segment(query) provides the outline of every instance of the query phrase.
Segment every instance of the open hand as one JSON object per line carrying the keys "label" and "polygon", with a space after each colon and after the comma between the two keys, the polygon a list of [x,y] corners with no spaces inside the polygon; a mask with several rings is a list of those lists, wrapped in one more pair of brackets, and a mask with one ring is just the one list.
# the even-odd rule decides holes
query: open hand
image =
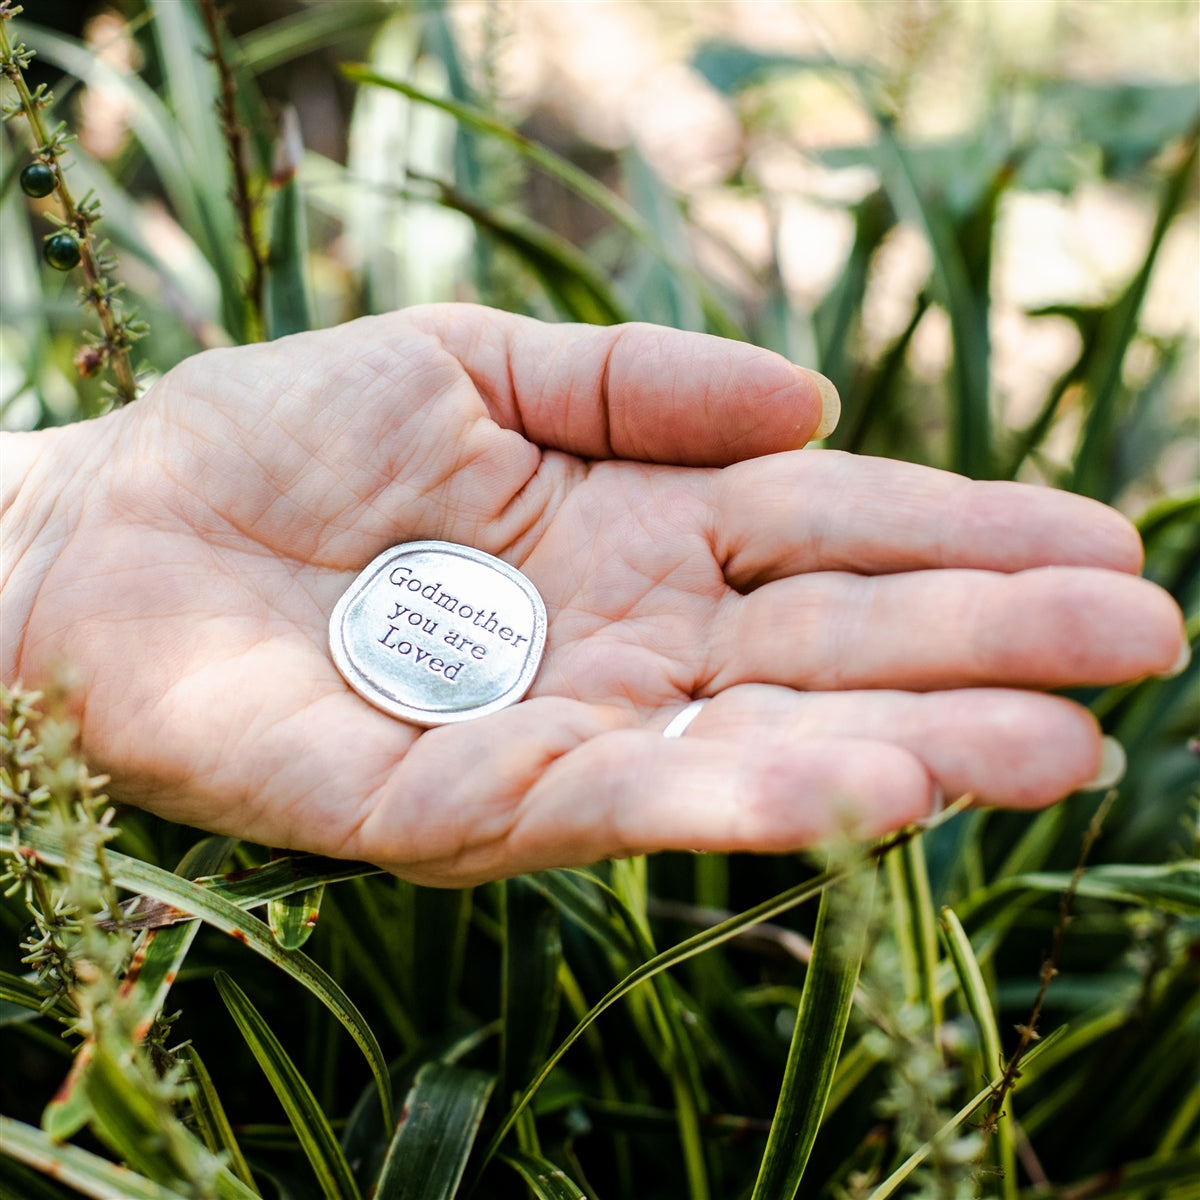
{"label": "open hand", "polygon": [[[456,886],[543,867],[666,848],[793,850],[847,825],[873,835],[926,815],[942,793],[1021,807],[1048,804],[1095,778],[1103,759],[1099,730],[1087,711],[1042,689],[1110,683],[1170,670],[1183,651],[1180,613],[1166,594],[1136,576],[1142,554],[1135,531],[1111,509],[1071,495],[1016,484],[984,483],[892,461],[801,449],[823,420],[816,378],[755,347],[656,328],[553,326],[472,306],[446,305],[375,317],[265,345],[204,353],[178,366],[133,407],[84,425],[5,439],[3,677],[41,683],[63,662],[75,673],[85,753],[113,778],[112,793],[177,820],[277,846],[370,860],[418,882]],[[546,656],[527,700],[492,716],[424,731],[375,711],[335,671],[326,643],[330,610],[364,564],[392,544],[429,537],[475,546],[517,565],[542,593],[550,617]],[[682,739],[663,739],[660,731],[692,697],[713,697]]]}

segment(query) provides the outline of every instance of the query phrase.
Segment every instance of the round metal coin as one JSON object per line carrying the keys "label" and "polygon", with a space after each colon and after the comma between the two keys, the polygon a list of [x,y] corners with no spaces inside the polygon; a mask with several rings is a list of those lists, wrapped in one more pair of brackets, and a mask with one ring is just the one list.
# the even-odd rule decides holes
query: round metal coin
{"label": "round metal coin", "polygon": [[330,649],[335,664],[352,688],[372,704],[395,717],[426,726],[446,724],[484,716],[519,701],[529,689],[540,664],[546,640],[546,612],[542,599],[530,581],[512,566],[482,551],[448,542],[420,541],[395,546],[377,557],[362,571],[337,603],[330,621]]}

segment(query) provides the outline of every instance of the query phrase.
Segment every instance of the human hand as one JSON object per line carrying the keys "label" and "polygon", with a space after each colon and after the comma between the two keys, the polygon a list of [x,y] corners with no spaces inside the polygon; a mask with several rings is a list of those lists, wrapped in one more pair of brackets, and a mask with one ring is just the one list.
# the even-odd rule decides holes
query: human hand
{"label": "human hand", "polygon": [[[419,882],[455,886],[530,870],[664,848],[779,851],[802,847],[845,826],[873,836],[928,814],[939,792],[1021,807],[1048,804],[1096,777],[1103,756],[1097,724],[1083,708],[1040,689],[1115,682],[1170,670],[1183,651],[1180,614],[1168,595],[1139,578],[1137,533],[1117,513],[1076,496],[1011,483],[979,483],[898,462],[797,448],[814,435],[822,416],[814,377],[754,347],[645,326],[604,329],[550,325],[471,306],[434,306],[187,360],[134,406],[81,426],[6,438],[3,677],[39,684],[63,661],[75,674],[85,754],[113,777],[113,794],[180,821],[277,846],[369,860]],[[543,595],[550,619],[546,654],[528,699],[492,716],[424,731],[377,712],[347,687],[329,659],[326,630],[334,603],[369,559],[395,543],[429,538],[471,545],[518,565]],[[680,740],[660,736],[670,718],[695,696],[715,697]]]}

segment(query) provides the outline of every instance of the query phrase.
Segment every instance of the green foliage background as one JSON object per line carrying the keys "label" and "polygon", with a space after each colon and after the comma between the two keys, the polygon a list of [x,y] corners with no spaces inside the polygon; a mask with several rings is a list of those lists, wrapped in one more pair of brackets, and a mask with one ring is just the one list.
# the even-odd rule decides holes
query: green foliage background
{"label": "green foliage background", "polygon": [[[1071,880],[1101,797],[1081,795],[1042,815],[964,810],[876,849],[835,848],[827,859],[664,856],[530,876],[461,893],[425,890],[357,867],[211,838],[122,809],[110,842],[61,729],[6,696],[0,850],[15,889],[0,904],[0,1197],[176,1196],[788,1198],[794,1196],[1200,1197],[1200,871],[1196,756],[1186,748],[1200,711],[1194,665],[1186,674],[1084,695],[1130,759],[1081,874]],[[854,232],[842,269],[810,312],[789,296],[780,247],[734,286],[701,251],[691,207],[632,146],[602,157],[603,179],[516,130],[496,92],[504,6],[490,5],[473,57],[465,52],[454,12],[436,4],[314,3],[222,43],[233,76],[264,273],[261,304],[252,303],[202,3],[150,0],[124,8],[142,65],[122,73],[91,47],[21,17],[12,30],[58,72],[54,118],[70,119],[79,83],[112,88],[127,112],[131,136],[103,161],[73,146],[67,179],[76,196],[94,187],[127,293],[152,332],[133,349],[146,381],[205,345],[286,333],[417,300],[472,297],[556,320],[650,320],[747,338],[818,366],[840,385],[846,409],[831,446],[927,461],[978,477],[1034,478],[1138,509],[1150,576],[1174,593],[1200,635],[1200,491],[1196,491],[1195,330],[1165,336],[1144,321],[1144,303],[1172,229],[1195,220],[1198,84],[997,74],[976,128],[948,143],[917,135],[911,107],[920,49],[884,62],[770,55],[724,40],[691,44],[690,65],[736,114],[746,154],[721,186],[737,201],[777,205],[782,195],[754,172],[754,148],[803,124],[810,89],[835,89],[869,130],[857,143],[813,153],[820,167],[868,180],[842,207]],[[1031,316],[1071,325],[1075,352],[1030,413],[1015,419],[994,373],[995,267],[1003,216],[1012,197],[1053,190],[1067,198],[1115,184],[1151,214],[1136,267],[1093,304],[1064,298]],[[39,239],[51,229],[15,186],[29,146],[20,118],[9,123],[0,172],[0,408],[6,428],[47,425],[98,413],[107,402],[100,377],[79,379],[72,366],[82,322],[70,279],[39,265]],[[277,112],[263,91],[292,62],[318,48],[348,63],[338,84],[349,108],[345,161],[311,152],[269,184]],[[915,231],[927,248],[926,271],[893,338],[875,346],[868,315],[888,246]],[[55,926],[62,962],[29,961],[30,896],[45,916],[58,896],[78,915]],[[992,1100],[1044,981],[1041,1040]],[[933,380],[914,347],[930,325],[946,328],[950,348]],[[144,897],[120,930],[102,920],[117,895]],[[86,969],[137,953],[128,975]],[[575,220],[550,221],[545,188]],[[1042,968],[1059,937],[1055,978]]]}

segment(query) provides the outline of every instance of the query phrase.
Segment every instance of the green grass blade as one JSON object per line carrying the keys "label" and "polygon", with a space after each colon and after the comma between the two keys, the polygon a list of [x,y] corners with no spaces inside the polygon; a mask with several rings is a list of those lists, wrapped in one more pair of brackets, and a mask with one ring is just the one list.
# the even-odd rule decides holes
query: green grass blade
{"label": "green grass blade", "polygon": [[274,899],[268,902],[268,924],[277,943],[286,950],[296,950],[303,946],[316,927],[324,894],[325,885],[321,883],[313,887],[283,898]]}
{"label": "green grass blade", "polygon": [[1137,518],[1136,524],[1146,546],[1148,555],[1152,554],[1159,539],[1177,523],[1200,524],[1200,491],[1191,490],[1181,495],[1164,497],[1155,503]]}
{"label": "green grass blade", "polygon": [[[1126,904],[1143,905],[1193,918],[1200,916],[1200,860],[1187,860],[1168,864],[1106,864],[1086,869],[1076,888],[1076,895]],[[1069,872],[1038,872],[1012,877],[987,888],[987,895],[974,898],[978,904],[1009,891],[1027,890],[1061,893],[1071,887],[1072,877]]]}
{"label": "green grass blade", "polygon": [[[819,350],[819,367],[840,389],[848,402],[858,402],[851,391],[850,343],[858,316],[861,312],[870,274],[871,263],[880,245],[895,223],[895,215],[885,192],[877,188],[853,209],[855,229],[854,240],[847,260],[837,281],[821,300],[813,314],[813,323]],[[862,413],[854,412],[856,426],[862,423]]]}
{"label": "green grass blade", "polygon": [[901,855],[905,866],[904,876],[908,894],[908,906],[912,921],[916,954],[920,1002],[928,1013],[931,1027],[936,1030],[941,1024],[942,1012],[937,979],[939,960],[938,950],[937,915],[933,904],[923,838],[916,837],[900,846],[892,855]]}
{"label": "green grass blade", "polygon": [[93,1045],[90,1067],[81,1079],[91,1110],[90,1129],[124,1162],[151,1179],[171,1184],[197,1181],[197,1174],[210,1178],[214,1194],[224,1200],[252,1200],[256,1194],[222,1168],[218,1159],[175,1119],[164,1115],[161,1106],[144,1093],[139,1082],[127,1075],[111,1048],[102,1042]]}
{"label": "green grass blade", "polygon": [[331,1200],[359,1200],[360,1195],[349,1166],[326,1117],[309,1088],[265,1020],[234,981],[224,972],[218,971],[213,977],[221,997],[282,1105],[325,1195]]}
{"label": "green grass blade", "polygon": [[831,887],[823,893],[812,944],[813,945],[775,1114],[751,1200],[790,1200],[797,1195],[821,1122],[839,1058],[865,948],[870,906],[870,887],[864,902],[855,904],[852,916],[839,890]]}
{"label": "green grass blade", "polygon": [[[629,272],[622,278],[627,294],[631,294],[638,319],[686,330],[704,330],[705,324],[704,309],[685,278],[651,255],[645,255],[646,262],[633,287]],[[632,145],[622,153],[622,163],[631,201],[675,261],[686,261],[690,251],[686,223],[679,198],[666,187],[662,179],[636,147]]]}
{"label": "green grass blade", "polygon": [[896,209],[912,214],[924,229],[933,257],[934,277],[950,322],[956,397],[953,468],[977,479],[993,473],[990,412],[988,303],[987,286],[974,287],[962,245],[947,209],[926,199],[908,152],[895,135],[890,117],[875,113],[882,175]]}
{"label": "green grass blade", "polygon": [[547,896],[563,914],[585,932],[599,945],[618,957],[618,961],[629,962],[635,959],[638,947],[625,922],[611,912],[599,901],[602,896],[612,894],[602,882],[587,872],[560,869],[540,872],[527,877],[529,884]]}
{"label": "green grass blade", "polygon": [[[435,202],[469,217],[475,225],[509,248],[537,277],[551,300],[566,319],[600,325],[614,324],[632,320],[632,314],[602,273],[586,255],[561,236],[520,214],[482,206],[445,182],[430,180],[437,189]],[[400,192],[405,199],[422,200],[420,196],[410,192]]]}
{"label": "green grass blade", "polygon": [[1067,822],[1068,808],[1063,805],[1056,805],[1033,817],[1021,837],[1008,853],[993,875],[996,880],[1037,870],[1047,862],[1061,838]]}
{"label": "green grass blade", "polygon": [[32,1167],[96,1200],[188,1200],[184,1194],[156,1184],[135,1172],[75,1146],[58,1142],[39,1129],[0,1115],[0,1153]]}
{"label": "green grass blade", "polygon": [[[673,980],[666,976],[657,976],[651,989],[631,997],[634,1020],[646,1050],[661,1065],[671,1085],[688,1196],[693,1200],[708,1200],[710,1193],[707,1165],[700,1126],[700,1115],[706,1106],[702,1075],[693,1039],[686,1028],[684,1008]],[[647,911],[648,899],[647,859],[642,855],[613,862],[611,890],[599,885],[637,945],[640,959],[653,959],[655,952]]]}
{"label": "green grass blade", "polygon": [[[67,1193],[44,1176],[10,1158],[3,1162],[0,1172],[0,1200],[65,1200]],[[3,1154],[2,1141],[0,1141],[0,1154]]]}
{"label": "green grass blade", "polygon": [[[121,984],[122,1003],[128,1015],[132,1044],[139,1043],[162,1010],[167,993],[174,982],[198,931],[200,921],[191,919],[168,927],[148,929],[138,945]],[[88,1098],[86,1080],[93,1044],[90,1037],[77,1052],[70,1071],[43,1113],[42,1126],[61,1140],[72,1136],[93,1116]],[[233,839],[210,837],[200,841],[187,852],[176,868],[176,874],[185,878],[192,873],[218,870],[234,843]],[[134,910],[126,915],[131,921],[137,916]],[[140,899],[138,909],[146,902]]]}
{"label": "green grass blade", "polygon": [[541,1157],[521,1152],[499,1154],[499,1160],[512,1168],[521,1176],[535,1200],[591,1200],[587,1193],[558,1167]]}
{"label": "green grass blade", "polygon": [[374,1194],[374,1200],[453,1200],[463,1176],[495,1080],[491,1074],[433,1061],[420,1069],[408,1094]]}
{"label": "green grass blade", "polygon": [[372,865],[311,855],[302,854],[286,856],[259,867],[224,875],[210,875],[196,880],[214,894],[224,897],[242,909],[250,909],[271,901],[304,892],[321,885],[384,873]]}
{"label": "green grass blade", "polygon": [[544,1063],[536,1076],[510,1110],[494,1135],[483,1157],[485,1163],[492,1157],[533,1097],[567,1052],[600,1015],[641,984],[660,973],[737,936],[742,930],[761,923],[817,896],[848,873],[843,870],[831,870],[784,892],[711,928],[684,940],[636,968],[594,1005]]}
{"label": "green grass blade", "polygon": [[420,1041],[420,1036],[396,982],[398,972],[404,970],[392,961],[392,950],[380,937],[379,932],[385,925],[386,918],[379,918],[375,905],[351,916],[344,911],[344,902],[351,898],[342,894],[337,897],[327,896],[324,905],[326,926],[330,937],[337,943],[350,971],[358,981],[365,994],[369,994],[406,1047],[412,1047]]}
{"label": "green grass blade", "polygon": [[383,76],[360,64],[344,64],[343,73],[355,83],[391,89],[413,100],[449,113],[461,126],[505,142],[510,148],[587,201],[611,219],[630,236],[653,252],[675,272],[687,281],[701,303],[710,331],[731,338],[744,338],[743,331],[723,307],[695,269],[671,254],[636,210],[615,193],[569,161],[545,147],[529,139],[486,111],[460,101],[434,96],[404,81]]}
{"label": "green grass blade", "polygon": [[[48,997],[35,983],[0,969],[0,1000],[36,1012],[41,1012]],[[74,1015],[70,1005],[60,1001],[46,1011],[56,1017],[67,1019]]]}
{"label": "green grass blade", "polygon": [[238,340],[245,336],[246,315],[242,281],[239,274],[240,243],[234,207],[229,200],[231,173],[228,152],[217,113],[219,90],[217,75],[210,58],[211,46],[194,0],[147,0],[154,17],[151,24],[172,116],[173,136],[182,146],[188,181],[206,233],[206,252],[220,280],[226,325]]}
{"label": "green grass blade", "polygon": [[265,321],[267,338],[271,340],[310,329],[312,304],[309,296],[307,226],[303,197],[297,175],[303,154],[299,120],[294,108],[284,110],[273,172],[273,196],[265,284]]}
{"label": "green grass blade", "polygon": [[500,1096],[507,1102],[529,1081],[549,1048],[559,1008],[558,975],[563,956],[557,909],[523,879],[517,878],[504,882],[501,915],[501,1047]]}
{"label": "green grass blade", "polygon": [[942,910],[942,928],[946,945],[958,979],[961,992],[976,1026],[986,1072],[1002,1069],[1004,1065],[998,1028],[990,998],[977,960],[968,938],[957,916],[951,908],[945,906]]}
{"label": "green grass blade", "polygon": [[321,50],[369,30],[396,12],[396,6],[386,0],[339,0],[338,3],[308,8],[264,25],[243,35],[238,42],[241,65],[259,74],[316,50]]}
{"label": "green grass blade", "polygon": [[201,1135],[209,1149],[214,1153],[224,1154],[234,1175],[254,1193],[259,1194],[253,1176],[237,1141],[211,1077],[195,1047],[189,1044],[180,1052],[189,1069],[192,1085],[192,1110]]}
{"label": "green grass blade", "polygon": [[1161,246],[1168,230],[1190,191],[1200,150],[1200,126],[1199,122],[1189,131],[1186,151],[1164,187],[1149,243],[1141,265],[1120,299],[1104,314],[1098,336],[1099,351],[1087,381],[1091,402],[1074,461],[1072,489],[1087,495],[1106,498],[1111,494],[1112,461],[1117,431],[1117,404],[1126,352],[1137,331],[1138,318]]}
{"label": "green grass blade", "polygon": [[1156,1148],[1154,1157],[1159,1160],[1169,1158],[1183,1143],[1192,1130],[1193,1149],[1200,1153],[1200,1080],[1199,1078],[1172,1115]]}
{"label": "green grass blade", "polygon": [[[228,166],[226,150],[216,112],[219,95],[217,77],[210,60],[211,47],[194,0],[148,0],[153,17],[151,25],[162,66],[162,74],[178,137],[181,132],[193,157],[192,173],[209,173],[209,189],[216,189],[222,200],[228,183]],[[230,212],[226,218],[232,234],[232,216]]]}
{"label": "green grass blade", "polygon": [[[299,951],[286,951],[277,945],[267,926],[210,889],[143,862],[109,850],[104,858],[111,877],[116,886],[151,897],[199,919],[231,936],[287,973],[320,999],[338,1019],[363,1051],[377,1084],[387,1123],[391,1124],[392,1100],[385,1059],[373,1032],[342,988],[319,965]],[[58,840],[41,831],[23,835],[30,846],[51,866],[66,866],[69,856]],[[94,861],[69,859],[73,870],[92,878],[99,878],[99,868]],[[11,837],[11,824],[0,821],[0,837]]]}
{"label": "green grass blade", "polygon": [[[991,1000],[979,965],[970,942],[957,916],[951,908],[943,907],[941,927],[946,945],[959,982],[959,986],[978,1033],[985,1077],[1005,1067],[999,1032]],[[1003,1115],[998,1122],[995,1143],[1004,1196],[1010,1200],[1016,1195],[1016,1154],[1013,1121]]]}
{"label": "green grass blade", "polygon": [[[684,940],[639,966],[603,997],[580,1020],[572,1031],[547,1060],[498,1128],[482,1158],[484,1165],[493,1156],[528,1104],[570,1048],[591,1026],[597,1017],[642,983],[658,974],[730,940],[752,926],[763,923],[817,896],[850,874],[851,867],[830,869],[708,929]],[[876,860],[918,833],[915,828],[905,828],[875,847],[871,853]],[[948,807],[926,830],[948,822],[960,813],[965,799]]]}
{"label": "green grass blade", "polygon": [[927,1013],[929,1026],[935,1029],[940,1022],[940,1002],[936,983],[937,961],[936,923],[921,839],[916,838],[890,853],[885,860],[895,932],[905,984],[905,998],[908,1003],[922,1008]]}
{"label": "green grass blade", "polygon": [[468,889],[429,888],[398,882],[395,887],[407,900],[403,908],[401,930],[407,953],[412,954],[402,982],[406,984],[406,999],[418,1030],[425,1035],[442,1033],[450,1022],[462,972],[472,905],[472,891]]}

